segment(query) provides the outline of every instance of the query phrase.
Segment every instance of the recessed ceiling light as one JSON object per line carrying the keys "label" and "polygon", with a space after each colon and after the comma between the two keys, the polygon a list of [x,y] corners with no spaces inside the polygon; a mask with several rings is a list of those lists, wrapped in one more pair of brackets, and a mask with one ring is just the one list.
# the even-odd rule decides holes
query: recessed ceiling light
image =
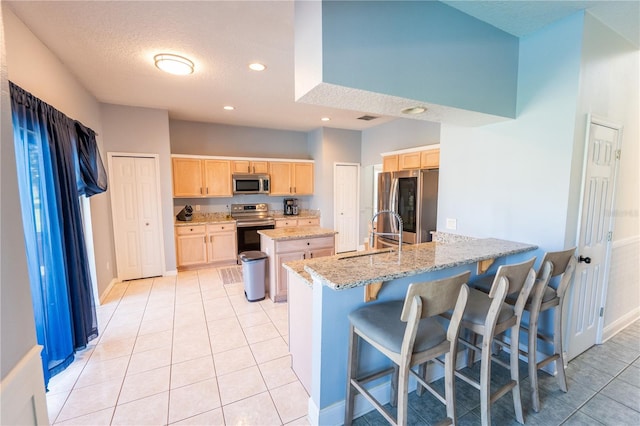
{"label": "recessed ceiling light", "polygon": [[161,70],[171,74],[182,75],[187,75],[194,72],[194,63],[188,59],[178,55],[164,53],[155,55],[154,58],[155,66]]}
{"label": "recessed ceiling light", "polygon": [[416,107],[411,107],[403,109],[401,112],[404,114],[419,114],[423,113],[427,111],[427,108],[422,106],[414,106]]}
{"label": "recessed ceiling light", "polygon": [[265,64],[257,63],[258,62],[249,64],[249,68],[252,70],[257,71],[264,71],[266,68]]}
{"label": "recessed ceiling light", "polygon": [[224,106],[223,109],[226,110],[230,111],[236,109],[232,106],[228,105],[226,106]]}
{"label": "recessed ceiling light", "polygon": [[325,117],[321,118],[321,121],[328,122],[326,121],[330,121],[330,118],[328,117]]}

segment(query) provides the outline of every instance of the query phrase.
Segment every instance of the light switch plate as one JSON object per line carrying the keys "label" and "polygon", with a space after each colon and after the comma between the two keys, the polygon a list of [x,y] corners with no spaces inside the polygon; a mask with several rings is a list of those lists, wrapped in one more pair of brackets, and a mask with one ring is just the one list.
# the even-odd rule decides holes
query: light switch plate
{"label": "light switch plate", "polygon": [[200,211],[200,205],[195,205],[195,211]]}
{"label": "light switch plate", "polygon": [[446,221],[446,228],[451,230],[455,230],[457,227],[457,220],[453,218],[447,218]]}

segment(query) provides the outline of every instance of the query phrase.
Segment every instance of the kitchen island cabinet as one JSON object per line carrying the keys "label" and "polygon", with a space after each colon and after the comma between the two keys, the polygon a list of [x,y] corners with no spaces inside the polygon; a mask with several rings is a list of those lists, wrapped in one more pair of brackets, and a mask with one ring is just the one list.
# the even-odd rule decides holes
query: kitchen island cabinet
{"label": "kitchen island cabinet", "polygon": [[287,300],[288,282],[286,270],[282,267],[283,263],[299,260],[312,259],[320,257],[333,255],[335,251],[335,230],[313,227],[302,227],[259,230],[261,242],[261,251],[269,256],[268,260],[269,270],[268,279],[269,297],[275,302],[282,302]]}
{"label": "kitchen island cabinet", "polygon": [[305,226],[320,226],[320,217],[297,217],[295,216],[287,218],[279,218],[275,220],[275,228],[289,228]]}
{"label": "kitchen island cabinet", "polygon": [[[294,370],[310,394],[308,418],[311,424],[340,424],[344,418],[344,410],[349,339],[349,313],[361,307],[370,300],[384,301],[404,300],[409,283],[436,280],[469,271],[472,277],[485,273],[494,273],[499,265],[520,262],[531,258],[537,247],[533,245],[488,238],[445,243],[434,242],[405,246],[400,255],[387,249],[338,255],[287,263],[283,267],[292,278],[290,282],[289,319],[289,346]],[[360,361],[360,371],[376,371],[387,363],[363,346]],[[390,395],[390,381],[380,381],[371,390],[384,401],[384,395]],[[434,380],[441,371],[429,369],[427,381]]]}

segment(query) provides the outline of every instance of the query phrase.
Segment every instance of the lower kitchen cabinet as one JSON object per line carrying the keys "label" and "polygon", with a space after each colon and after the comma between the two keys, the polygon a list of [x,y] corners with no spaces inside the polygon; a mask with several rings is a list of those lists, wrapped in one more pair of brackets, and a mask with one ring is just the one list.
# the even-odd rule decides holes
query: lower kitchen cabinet
{"label": "lower kitchen cabinet", "polygon": [[195,226],[177,226],[175,230],[176,238],[177,262],[178,267],[182,267],[208,263],[207,262],[206,225],[199,225]]}
{"label": "lower kitchen cabinet", "polygon": [[214,263],[217,264],[230,264],[236,262],[237,249],[236,246],[236,232],[235,223],[226,223],[224,224],[207,224],[191,226],[176,226],[175,230],[176,238],[177,262],[178,268],[202,266]]}
{"label": "lower kitchen cabinet", "polygon": [[237,254],[236,241],[236,229],[234,224],[209,224],[207,226],[208,252],[208,263],[229,262],[235,262]]}
{"label": "lower kitchen cabinet", "polygon": [[261,238],[261,250],[269,255],[269,297],[275,302],[287,301],[287,296],[288,278],[287,271],[282,265],[283,263],[333,255],[335,248],[335,239],[333,236],[327,237],[305,237],[298,239],[293,239],[275,240],[262,235]]}

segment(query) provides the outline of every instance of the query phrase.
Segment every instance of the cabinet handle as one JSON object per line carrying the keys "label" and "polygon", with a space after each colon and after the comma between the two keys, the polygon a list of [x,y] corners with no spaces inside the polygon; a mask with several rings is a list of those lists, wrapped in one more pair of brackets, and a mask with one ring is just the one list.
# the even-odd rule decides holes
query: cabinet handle
{"label": "cabinet handle", "polygon": [[213,235],[211,235],[210,238],[210,243],[213,243]]}
{"label": "cabinet handle", "polygon": [[206,189],[206,193],[208,194],[209,193],[208,186]]}
{"label": "cabinet handle", "polygon": [[306,259],[306,253],[303,254],[303,259]]}
{"label": "cabinet handle", "polygon": [[205,245],[207,242],[207,238],[208,237],[204,236],[204,241]]}
{"label": "cabinet handle", "polygon": [[200,192],[201,196],[203,193],[203,189],[204,188],[200,187]]}
{"label": "cabinet handle", "polygon": [[313,257],[313,253],[311,251],[310,253],[310,259],[314,258]]}
{"label": "cabinet handle", "polygon": [[293,193],[296,193],[296,187],[293,187]]}

